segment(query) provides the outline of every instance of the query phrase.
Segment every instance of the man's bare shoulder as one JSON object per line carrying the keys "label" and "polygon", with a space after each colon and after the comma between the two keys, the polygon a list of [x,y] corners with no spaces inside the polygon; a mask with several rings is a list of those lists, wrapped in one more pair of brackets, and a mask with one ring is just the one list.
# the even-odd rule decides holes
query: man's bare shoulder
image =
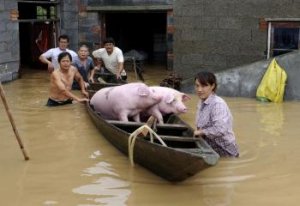
{"label": "man's bare shoulder", "polygon": [[59,73],[58,69],[56,69],[51,73],[50,77],[53,79],[54,79],[59,77]]}
{"label": "man's bare shoulder", "polygon": [[72,64],[69,70],[71,75],[76,75],[74,74],[79,73],[77,68],[74,66]]}
{"label": "man's bare shoulder", "polygon": [[73,70],[77,71],[77,68],[73,65],[71,65],[70,68],[70,70]]}

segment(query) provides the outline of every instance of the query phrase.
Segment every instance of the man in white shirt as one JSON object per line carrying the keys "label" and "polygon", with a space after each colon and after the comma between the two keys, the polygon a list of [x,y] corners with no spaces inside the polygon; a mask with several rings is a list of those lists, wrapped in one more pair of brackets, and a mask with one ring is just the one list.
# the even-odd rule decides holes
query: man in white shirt
{"label": "man in white shirt", "polygon": [[[58,47],[49,49],[49,50],[40,55],[39,60],[43,63],[48,65],[48,70],[51,74],[52,73],[54,69],[58,69],[59,67],[58,59],[58,55],[63,52],[69,52],[71,55],[73,59],[77,56],[77,53],[72,50],[68,49],[67,48],[69,44],[69,37],[66,35],[60,35],[58,38]],[[51,58],[51,62],[50,60]]]}
{"label": "man in white shirt", "polygon": [[[104,47],[99,49],[92,52],[93,57],[97,59],[101,60],[100,63],[104,64],[105,69],[109,71],[110,73],[115,74],[117,79],[127,80],[127,75],[124,69],[124,58],[122,50],[115,46],[115,42],[113,38],[109,37],[103,41]],[[101,68],[101,65],[98,67]]]}

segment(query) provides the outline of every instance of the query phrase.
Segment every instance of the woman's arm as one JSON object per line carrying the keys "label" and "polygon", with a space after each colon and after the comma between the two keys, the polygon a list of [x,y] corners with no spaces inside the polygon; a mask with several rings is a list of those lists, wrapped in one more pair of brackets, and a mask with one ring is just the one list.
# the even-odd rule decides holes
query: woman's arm
{"label": "woman's arm", "polygon": [[85,87],[85,83],[81,75],[78,71],[78,70],[74,68],[74,73],[75,71],[74,78],[79,84],[81,89],[81,93],[86,97],[88,98],[89,97],[88,92],[87,92]]}
{"label": "woman's arm", "polygon": [[232,129],[231,118],[232,118],[226,103],[219,102],[214,104],[214,106],[210,108],[210,121],[207,127],[203,128],[201,128],[202,134],[208,137],[215,137],[222,136],[228,131]]}

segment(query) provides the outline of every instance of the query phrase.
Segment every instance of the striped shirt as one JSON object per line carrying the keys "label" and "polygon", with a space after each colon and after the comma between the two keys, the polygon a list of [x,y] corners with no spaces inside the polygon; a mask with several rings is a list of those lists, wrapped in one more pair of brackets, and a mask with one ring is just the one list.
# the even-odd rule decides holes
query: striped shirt
{"label": "striped shirt", "polygon": [[211,147],[221,156],[232,156],[239,157],[239,152],[238,148],[232,128],[232,116],[230,111],[225,101],[220,97],[213,93],[203,102],[200,100],[197,107],[196,122],[196,127],[201,129],[204,134],[204,138]]}

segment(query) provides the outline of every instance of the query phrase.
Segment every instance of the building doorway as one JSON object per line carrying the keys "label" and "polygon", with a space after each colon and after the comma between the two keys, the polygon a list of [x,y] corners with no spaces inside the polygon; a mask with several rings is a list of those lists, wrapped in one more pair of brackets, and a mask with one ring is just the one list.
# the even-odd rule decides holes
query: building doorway
{"label": "building doorway", "polygon": [[104,13],[105,29],[105,36],[110,36],[114,38],[116,42],[117,46],[121,48],[125,54],[128,52],[136,51],[146,57],[145,63],[153,65],[164,65],[167,69],[167,12],[153,12],[149,13],[141,12],[126,12],[122,13]]}
{"label": "building doorway", "polygon": [[32,68],[45,69],[45,65],[40,63],[38,59],[41,54],[46,51],[50,48],[55,47],[56,41],[58,24],[59,20],[57,16],[57,8],[58,2],[40,1],[35,2],[33,1],[24,1],[18,2],[19,18],[20,58],[21,70],[23,67]]}

